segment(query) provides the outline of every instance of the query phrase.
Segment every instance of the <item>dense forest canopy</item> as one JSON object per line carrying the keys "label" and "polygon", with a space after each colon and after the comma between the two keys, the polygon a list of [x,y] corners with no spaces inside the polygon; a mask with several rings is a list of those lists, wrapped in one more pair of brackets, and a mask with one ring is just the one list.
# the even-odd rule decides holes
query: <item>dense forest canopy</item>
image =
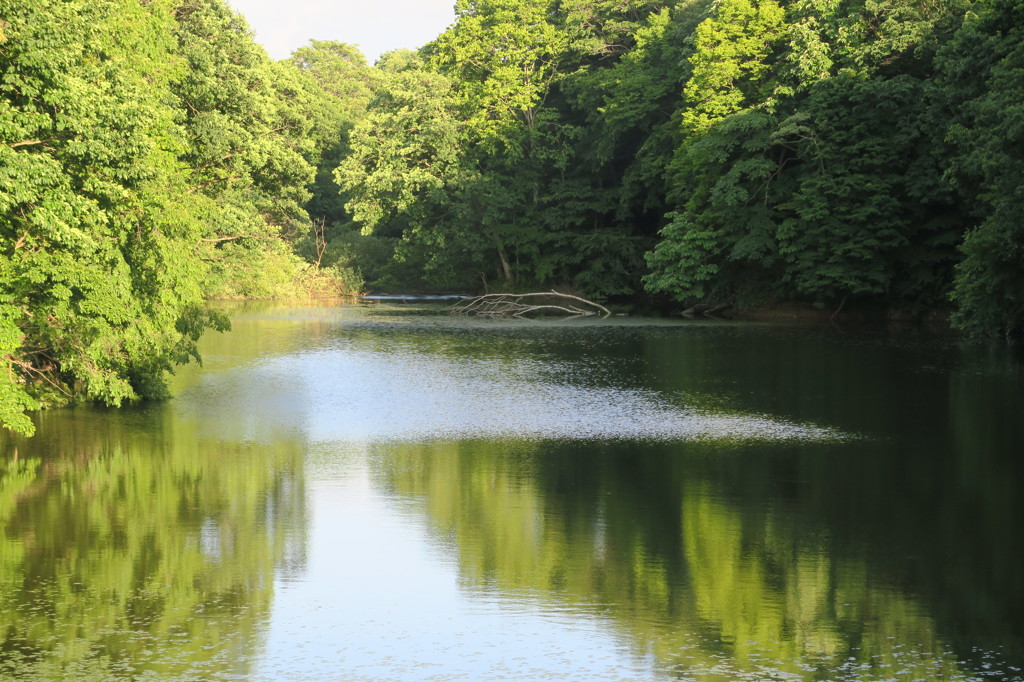
{"label": "dense forest canopy", "polygon": [[1024,328],[1024,4],[1019,0],[851,0],[457,0],[453,26],[419,51],[392,51],[371,67],[353,45],[317,40],[276,63],[256,43],[244,20],[222,0],[0,0],[0,424],[30,433],[26,410],[85,399],[114,403],[162,395],[167,372],[196,356],[195,342],[203,331],[226,323],[204,306],[210,298],[283,296],[376,289],[488,291],[559,287],[604,300],[649,297],[663,305],[713,303],[748,309],[785,301],[914,312],[950,309],[955,324],[970,336],[1021,336]]}

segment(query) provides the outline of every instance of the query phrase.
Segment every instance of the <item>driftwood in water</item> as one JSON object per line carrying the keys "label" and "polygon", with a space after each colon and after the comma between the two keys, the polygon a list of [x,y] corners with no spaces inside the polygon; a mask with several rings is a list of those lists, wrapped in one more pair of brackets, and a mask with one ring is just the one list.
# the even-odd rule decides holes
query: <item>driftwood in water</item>
{"label": "driftwood in water", "polygon": [[697,304],[683,311],[681,315],[685,317],[693,317],[697,315],[701,315],[713,317],[720,313],[724,312],[732,307],[732,302],[723,302],[712,304]]}
{"label": "driftwood in water", "polygon": [[449,308],[450,313],[497,318],[514,317],[519,318],[534,314],[558,314],[574,317],[599,315],[605,318],[611,314],[607,308],[599,304],[577,296],[552,291],[520,294],[499,293],[482,295],[466,299]]}

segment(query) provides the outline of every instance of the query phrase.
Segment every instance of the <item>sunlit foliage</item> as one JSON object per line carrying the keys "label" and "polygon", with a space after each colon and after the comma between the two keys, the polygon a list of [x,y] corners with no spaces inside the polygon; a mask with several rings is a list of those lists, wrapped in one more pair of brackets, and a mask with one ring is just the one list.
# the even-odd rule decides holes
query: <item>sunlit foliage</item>
{"label": "sunlit foliage", "polygon": [[831,308],[952,312],[954,323],[975,337],[1022,334],[1019,134],[1020,8],[1011,0],[962,0],[835,3],[828,0],[627,0],[458,0],[455,24],[418,52],[391,52],[372,68],[350,44],[316,40],[279,63],[268,58],[241,17],[222,0],[0,1],[0,423],[30,431],[24,410],[87,399],[113,404],[160,395],[167,371],[193,357],[197,335],[222,323],[202,311],[206,297],[285,297],[313,289],[359,291],[365,278],[372,286],[425,291],[560,287],[602,299],[652,296],[663,304],[732,303],[739,311],[790,300]]}

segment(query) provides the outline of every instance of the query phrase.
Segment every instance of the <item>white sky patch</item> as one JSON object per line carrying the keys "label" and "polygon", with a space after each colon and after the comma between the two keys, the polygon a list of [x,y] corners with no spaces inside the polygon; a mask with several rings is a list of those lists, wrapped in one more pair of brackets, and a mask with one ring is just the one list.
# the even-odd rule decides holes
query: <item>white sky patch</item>
{"label": "white sky patch", "polygon": [[310,39],[339,41],[358,45],[372,65],[381,53],[400,48],[417,48],[434,39],[454,21],[454,0],[335,0],[331,2],[319,2],[315,0],[292,0],[286,3],[275,0],[228,0],[232,8],[244,15],[261,43],[273,59],[287,58],[296,49],[307,44]]}

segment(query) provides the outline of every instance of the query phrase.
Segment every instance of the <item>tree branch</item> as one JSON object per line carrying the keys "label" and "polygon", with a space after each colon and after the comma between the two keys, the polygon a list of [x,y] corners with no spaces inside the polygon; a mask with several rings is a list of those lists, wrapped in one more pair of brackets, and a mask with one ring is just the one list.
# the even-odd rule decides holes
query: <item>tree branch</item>
{"label": "tree branch", "polygon": [[[450,313],[496,318],[501,317],[513,317],[520,318],[536,312],[560,312],[572,317],[600,315],[604,317],[611,315],[610,311],[602,305],[574,295],[552,291],[520,294],[499,293],[483,295],[467,299],[449,307]],[[558,302],[573,301],[583,305],[576,305],[567,302],[563,305],[550,302],[553,300]],[[542,299],[535,303],[523,301],[525,299]]]}
{"label": "tree branch", "polygon": [[238,179],[242,176],[229,176],[227,177],[213,180],[202,184],[197,186],[190,189],[188,193],[193,194],[213,185],[223,182],[227,182],[236,179]]}
{"label": "tree branch", "polygon": [[237,235],[225,237],[211,238],[201,238],[199,241],[209,243],[217,243],[237,240],[246,238],[255,239],[269,239],[273,237],[254,235],[241,234],[243,235]]}

